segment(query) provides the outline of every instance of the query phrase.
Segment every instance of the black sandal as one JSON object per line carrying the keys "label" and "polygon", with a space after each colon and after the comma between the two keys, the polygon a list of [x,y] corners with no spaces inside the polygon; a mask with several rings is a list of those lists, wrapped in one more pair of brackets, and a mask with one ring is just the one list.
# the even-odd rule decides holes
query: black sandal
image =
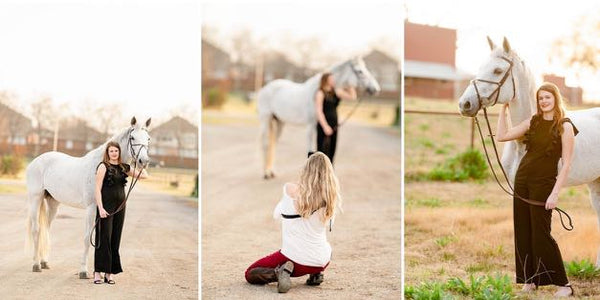
{"label": "black sandal", "polygon": [[113,284],[117,283],[115,281],[111,279],[112,280],[108,280],[105,276],[104,281],[105,283],[109,284]]}
{"label": "black sandal", "polygon": [[94,280],[93,283],[96,284],[102,284],[102,279],[96,279],[98,280]]}
{"label": "black sandal", "polygon": [[575,293],[573,287],[572,288],[571,284],[567,284],[569,285],[565,285],[565,287],[569,287],[571,291],[571,295],[570,293],[569,297],[574,297],[575,295]]}

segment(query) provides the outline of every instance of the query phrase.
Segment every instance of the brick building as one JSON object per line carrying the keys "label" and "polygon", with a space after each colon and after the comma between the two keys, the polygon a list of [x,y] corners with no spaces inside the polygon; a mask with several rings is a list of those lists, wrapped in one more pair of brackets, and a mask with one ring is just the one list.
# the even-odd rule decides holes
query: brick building
{"label": "brick building", "polygon": [[372,50],[370,53],[363,57],[363,59],[367,68],[372,74],[378,82],[381,88],[381,93],[377,96],[380,98],[395,99],[399,99],[400,95],[400,66],[397,60],[378,50]]}
{"label": "brick building", "polygon": [[194,168],[198,168],[198,146],[199,138],[198,127],[183,118],[176,116],[152,129],[149,133],[152,139],[149,150],[149,154],[152,160],[158,162],[161,166],[171,167]]}
{"label": "brick building", "polygon": [[412,23],[405,21],[404,75],[405,95],[407,96],[440,99],[457,99],[468,83],[472,76],[457,69],[455,65],[456,51],[456,42],[457,34],[455,29],[444,28]]}

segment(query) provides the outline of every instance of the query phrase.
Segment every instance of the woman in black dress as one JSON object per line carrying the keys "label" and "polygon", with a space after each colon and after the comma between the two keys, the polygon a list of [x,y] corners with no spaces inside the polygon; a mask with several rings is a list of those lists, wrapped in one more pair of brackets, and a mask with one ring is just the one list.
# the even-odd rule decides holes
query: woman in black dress
{"label": "woman in black dress", "polygon": [[94,283],[98,284],[102,283],[101,272],[105,273],[104,282],[111,284],[116,283],[112,278],[112,274],[119,274],[122,270],[119,253],[119,249],[125,213],[125,204],[120,211],[116,212],[125,200],[125,185],[127,182],[126,176],[139,176],[140,180],[149,177],[145,169],[139,174],[139,170],[132,170],[128,164],[122,163],[121,158],[121,150],[119,144],[111,141],[107,145],[102,162],[98,165],[96,174],[95,197],[97,205],[97,214],[100,218],[96,226],[94,276]]}
{"label": "woman in black dress", "polygon": [[[524,283],[523,291],[527,292],[535,290],[539,286],[552,284],[558,286],[555,296],[559,297],[572,295],[573,291],[567,278],[559,247],[551,235],[551,223],[552,211],[557,205],[559,192],[565,183],[571,164],[574,145],[574,137],[578,131],[569,118],[564,117],[561,96],[557,86],[551,83],[545,83],[536,91],[537,113],[521,123],[507,130],[505,113],[508,105],[504,105],[499,117],[497,136],[499,141],[508,141],[523,137],[527,152],[521,161],[515,177],[515,194],[521,197],[546,204],[543,206],[532,205],[514,196],[513,202],[515,245],[516,279],[518,283]],[[557,165],[562,156],[562,167],[558,173]]]}
{"label": "woman in black dress", "polygon": [[352,86],[345,89],[335,87],[335,80],[331,73],[324,73],[321,78],[320,82],[320,86],[315,96],[315,109],[317,116],[317,150],[326,154],[332,163],[335,152],[337,140],[338,119],[337,114],[337,107],[341,100],[355,100],[357,97],[356,91]]}

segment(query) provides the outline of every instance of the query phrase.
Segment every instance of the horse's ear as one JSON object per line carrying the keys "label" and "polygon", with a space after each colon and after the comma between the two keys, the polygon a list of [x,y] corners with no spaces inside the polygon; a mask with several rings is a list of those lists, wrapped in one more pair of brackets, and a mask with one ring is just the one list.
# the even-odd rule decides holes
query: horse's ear
{"label": "horse's ear", "polygon": [[489,36],[486,36],[487,38],[488,43],[490,47],[490,50],[492,50],[496,47],[495,45]]}
{"label": "horse's ear", "polygon": [[511,48],[509,43],[506,37],[504,37],[503,42],[503,47],[505,52],[508,53],[511,51]]}
{"label": "horse's ear", "polygon": [[151,122],[151,118],[150,118],[146,121],[145,126],[148,127],[149,127]]}
{"label": "horse's ear", "polygon": [[137,121],[135,117],[136,116],[132,117],[130,124],[133,126],[134,125],[138,122]]}

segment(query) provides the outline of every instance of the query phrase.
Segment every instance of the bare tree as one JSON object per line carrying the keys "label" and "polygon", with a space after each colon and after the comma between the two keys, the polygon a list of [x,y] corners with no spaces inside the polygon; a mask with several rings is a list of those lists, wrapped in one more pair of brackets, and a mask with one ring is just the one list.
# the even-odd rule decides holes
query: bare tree
{"label": "bare tree", "polygon": [[554,41],[554,46],[550,53],[549,62],[555,62],[569,68],[573,69],[577,77],[586,72],[594,73],[600,69],[600,52],[598,51],[600,38],[600,21],[597,17],[597,13],[584,15],[575,22],[573,28],[568,35],[559,38]]}
{"label": "bare tree", "polygon": [[23,131],[27,128],[21,128],[23,124],[20,121],[20,116],[22,119],[22,115],[18,114],[15,108],[11,106],[11,104],[17,102],[16,95],[7,91],[0,91],[0,137],[5,136],[5,142],[9,143],[14,144],[15,140],[19,135],[19,133],[24,134]]}
{"label": "bare tree", "polygon": [[94,110],[94,117],[91,122],[99,129],[105,139],[110,138],[113,132],[117,130],[123,118],[123,114],[119,104],[115,102],[102,105],[98,105]]}
{"label": "bare tree", "polygon": [[37,136],[35,140],[34,157],[40,154],[42,140],[44,135],[44,129],[49,130],[55,130],[56,124],[59,120],[57,110],[55,106],[51,97],[46,95],[43,95],[37,100],[31,104],[31,108],[32,116],[36,124],[35,131]]}

